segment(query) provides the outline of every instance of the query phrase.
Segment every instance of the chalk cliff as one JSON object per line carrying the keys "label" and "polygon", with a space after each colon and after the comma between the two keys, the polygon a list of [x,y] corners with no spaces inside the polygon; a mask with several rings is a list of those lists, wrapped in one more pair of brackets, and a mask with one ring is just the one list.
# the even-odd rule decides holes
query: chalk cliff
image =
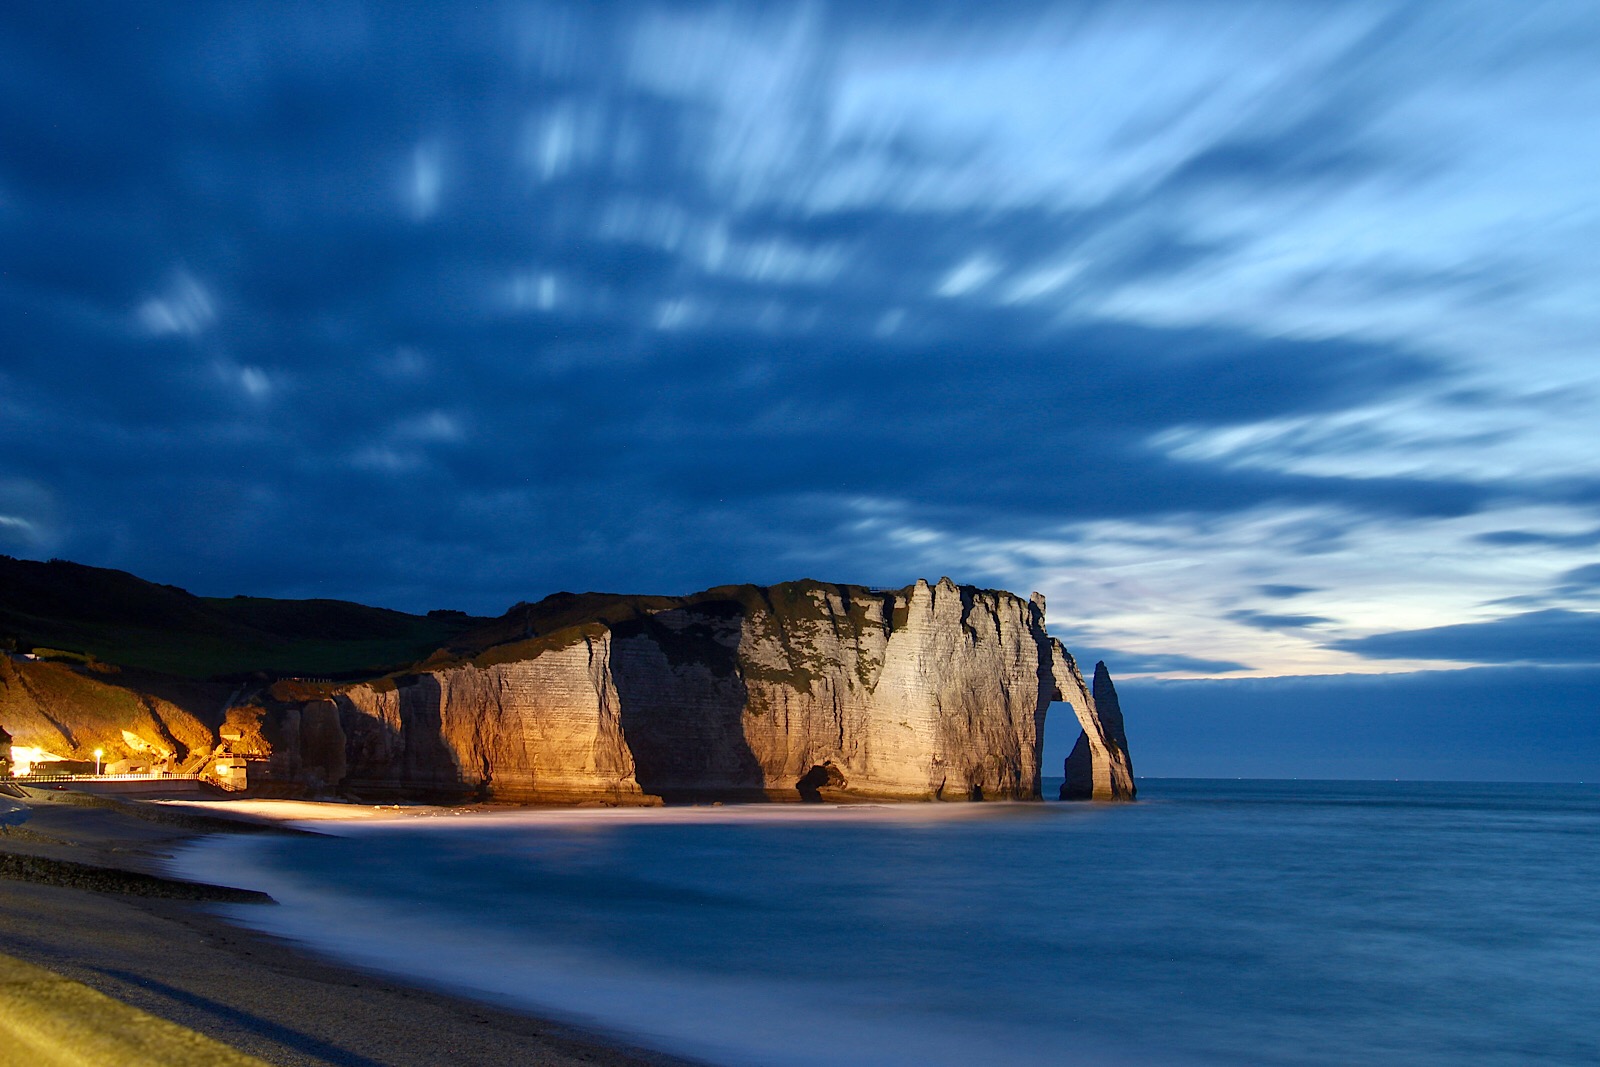
{"label": "chalk cliff", "polygon": [[[350,790],[465,791],[512,800],[873,796],[912,799],[1037,799],[1045,712],[1054,699],[1071,704],[1085,733],[1095,799],[1126,799],[1134,793],[1119,713],[1112,732],[1069,653],[1044,630],[1044,600],[956,585],[946,579],[893,592],[812,582],[720,588],[685,598],[555,597],[526,608],[522,632],[468,657],[366,683],[334,687],[319,704],[319,751],[338,752],[333,731],[343,733],[343,785]],[[299,737],[281,738],[290,751],[305,750],[311,703],[300,711]],[[323,757],[318,771],[327,781],[341,760]],[[324,709],[338,708],[336,725]]]}
{"label": "chalk cliff", "polygon": [[[1054,700],[1071,706],[1082,729],[1062,797],[1131,800],[1134,786],[1117,697],[1102,664],[1090,690],[1069,653],[1045,631],[1045,601],[941,581],[888,590],[805,581],[766,587],[729,585],[683,598],[560,593],[490,620],[450,612],[410,617],[331,601],[203,600],[126,575],[72,565],[10,562],[27,597],[0,589],[7,645],[41,650],[0,654],[0,725],[48,757],[81,762],[98,750],[118,768],[195,771],[226,787],[286,792],[640,802],[696,797],[773,798],[1033,799],[1040,797],[1041,743],[1046,712]],[[312,678],[271,664],[294,655],[322,662],[353,658],[371,630],[384,657],[431,633],[442,637],[438,651],[403,668],[343,669],[339,678]],[[238,631],[222,654],[200,657],[194,636],[220,618]],[[318,637],[300,652],[292,637],[303,622]],[[155,662],[188,668],[187,677],[152,669]],[[133,631],[124,617],[161,624]],[[68,647],[43,650],[43,635]]]}

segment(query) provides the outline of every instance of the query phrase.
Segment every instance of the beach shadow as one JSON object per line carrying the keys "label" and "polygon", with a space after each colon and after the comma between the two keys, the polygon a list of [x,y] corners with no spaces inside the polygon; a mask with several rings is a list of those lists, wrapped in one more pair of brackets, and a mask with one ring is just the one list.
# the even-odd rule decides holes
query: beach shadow
{"label": "beach shadow", "polygon": [[397,678],[398,725],[361,709],[347,696],[339,693],[333,699],[339,710],[338,720],[345,737],[346,766],[344,778],[337,784],[342,791],[373,797],[389,796],[457,802],[483,792],[485,783],[477,778],[469,781],[451,744],[446,739],[444,725],[444,691],[437,677],[427,673]]}
{"label": "beach shadow", "polygon": [[210,998],[172,986],[155,979],[113,968],[101,968],[100,973],[132,985],[158,993],[173,1001],[205,1012],[300,1053],[347,1067],[385,1067],[383,1062],[365,1057],[339,1046]]}
{"label": "beach shadow", "polygon": [[397,795],[403,744],[401,731],[385,719],[363,710],[346,693],[336,693],[332,698],[339,711],[340,724],[346,739],[346,776],[339,784],[340,790],[370,796]]}
{"label": "beach shadow", "polygon": [[621,731],[635,763],[635,778],[643,791],[671,803],[710,800],[767,801],[764,773],[744,734],[744,718],[750,695],[739,670],[736,655],[745,609],[734,600],[701,602],[613,625],[610,671],[618,695]]}
{"label": "beach shadow", "polygon": [[444,691],[438,677],[432,674],[419,674],[401,682],[400,698],[403,750],[402,755],[403,779],[413,786],[448,793],[457,793],[466,790],[462,770],[453,747],[446,741],[443,720]]}

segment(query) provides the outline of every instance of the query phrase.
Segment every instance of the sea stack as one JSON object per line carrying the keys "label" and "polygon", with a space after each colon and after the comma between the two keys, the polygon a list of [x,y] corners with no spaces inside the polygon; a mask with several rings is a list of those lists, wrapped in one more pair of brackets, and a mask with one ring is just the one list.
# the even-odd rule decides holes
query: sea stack
{"label": "sea stack", "polygon": [[1104,662],[1096,663],[1090,702],[1095,722],[1093,729],[1087,722],[1064,766],[1065,779],[1059,794],[1061,800],[1134,800],[1136,793],[1120,704],[1109,672]]}

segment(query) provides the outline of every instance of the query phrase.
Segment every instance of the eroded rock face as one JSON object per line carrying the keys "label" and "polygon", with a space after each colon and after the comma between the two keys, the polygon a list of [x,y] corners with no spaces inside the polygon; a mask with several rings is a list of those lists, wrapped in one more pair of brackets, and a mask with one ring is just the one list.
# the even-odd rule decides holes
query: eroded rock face
{"label": "eroded rock face", "polygon": [[570,644],[504,663],[472,664],[349,688],[334,697],[347,743],[348,788],[393,788],[445,792],[469,790],[508,799],[640,796],[630,752],[621,735],[619,698],[611,677],[612,634],[578,634]]}
{"label": "eroded rock face", "polygon": [[1094,796],[1131,800],[1132,782],[1119,715],[1098,708],[1069,654],[1044,631],[1044,600],[958,586],[946,579],[893,592],[809,582],[770,587],[730,587],[623,612],[490,649],[470,660],[342,689],[332,697],[345,743],[347,788],[476,793],[511,800],[873,796],[910,799],[1038,799],[1043,723],[1052,699],[1071,703],[1086,734]]}

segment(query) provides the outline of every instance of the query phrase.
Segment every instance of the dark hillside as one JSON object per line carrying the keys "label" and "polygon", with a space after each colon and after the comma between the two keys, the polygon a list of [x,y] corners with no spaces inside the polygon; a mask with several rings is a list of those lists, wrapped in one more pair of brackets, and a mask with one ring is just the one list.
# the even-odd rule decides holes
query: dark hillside
{"label": "dark hillside", "polygon": [[614,624],[681,605],[682,599],[664,596],[617,594],[591,592],[579,594],[560,591],[537,602],[516,604],[501,617],[490,620],[473,620],[477,625],[456,637],[451,643],[451,651],[470,657],[493,647],[556,634],[570,628],[596,622]]}
{"label": "dark hillside", "polygon": [[201,598],[173,586],[151,583],[126,573],[57,560],[41,563],[0,556],[0,639],[13,639],[19,649],[45,648],[86,655],[101,662],[190,678],[239,678],[255,674],[357,678],[402,671],[416,665],[525,655],[532,646],[576,639],[578,627],[626,625],[668,610],[692,605],[703,612],[771,612],[780,618],[805,618],[817,611],[812,594],[822,588],[840,596],[853,613],[869,600],[882,598],[886,591],[805,580],[766,587],[747,585],[722,586],[685,597],[599,593],[555,593],[535,603],[519,603],[499,618],[484,619],[446,610],[421,616],[336,600],[281,600],[255,597]]}
{"label": "dark hillside", "polygon": [[13,641],[19,650],[42,648],[86,654],[102,662],[192,678],[227,677],[261,672],[279,675],[351,675],[381,673],[425,658],[465,630],[483,625],[484,620],[453,613],[422,616],[335,600],[279,600],[251,597],[199,598],[173,586],[154,584],[127,573],[57,560],[43,563],[0,556],[0,641]]}

